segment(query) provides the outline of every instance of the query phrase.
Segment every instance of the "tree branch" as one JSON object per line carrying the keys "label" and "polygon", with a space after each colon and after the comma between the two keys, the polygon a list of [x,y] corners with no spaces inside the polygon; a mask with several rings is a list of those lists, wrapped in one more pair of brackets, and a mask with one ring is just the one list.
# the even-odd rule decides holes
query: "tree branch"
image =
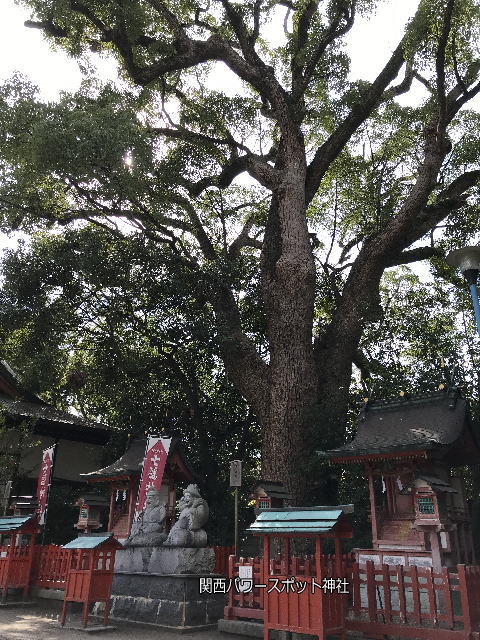
{"label": "tree branch", "polygon": [[[307,87],[310,80],[321,58],[330,44],[348,32],[353,26],[355,19],[356,0],[352,0],[350,12],[344,7],[339,9],[332,21],[307,62],[303,76],[303,83],[298,93],[303,93]],[[343,17],[345,25],[340,26]]]}
{"label": "tree branch", "polygon": [[318,149],[307,170],[306,187],[306,201],[310,204],[324,176],[331,164],[338,156],[353,134],[369,116],[378,103],[387,86],[398,73],[404,61],[403,52],[403,40],[397,47],[389,60],[373,84],[369,87],[344,120],[331,135]]}
{"label": "tree branch", "polygon": [[451,28],[452,18],[455,0],[448,0],[445,12],[441,36],[439,40],[436,58],[436,81],[438,109],[438,134],[441,139],[445,136],[447,123],[447,106],[445,80],[445,71],[446,49]]}
{"label": "tree branch", "polygon": [[442,250],[431,246],[425,246],[401,252],[396,258],[392,258],[387,264],[386,267],[391,267],[411,263],[428,259],[434,257],[440,257],[444,255]]}

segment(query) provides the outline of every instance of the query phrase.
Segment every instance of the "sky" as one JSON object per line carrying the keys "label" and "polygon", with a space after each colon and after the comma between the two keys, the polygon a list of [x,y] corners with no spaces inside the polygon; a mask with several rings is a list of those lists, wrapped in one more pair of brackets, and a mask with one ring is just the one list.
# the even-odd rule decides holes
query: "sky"
{"label": "sky", "polygon": [[[30,18],[29,12],[15,4],[13,0],[2,0],[1,16],[0,61],[0,80],[7,78],[16,70],[22,72],[41,88],[44,99],[55,99],[60,90],[73,91],[80,85],[81,73],[76,62],[59,51],[52,51],[39,30],[24,27],[23,23]],[[397,45],[408,17],[414,13],[419,0],[380,0],[376,15],[368,21],[359,16],[348,38],[350,51],[355,54],[352,61],[352,77],[362,77],[367,80],[373,79],[381,68],[388,55]],[[100,68],[107,77],[115,71],[113,66],[105,61]],[[219,78],[219,84],[229,77],[225,73],[225,78]]]}

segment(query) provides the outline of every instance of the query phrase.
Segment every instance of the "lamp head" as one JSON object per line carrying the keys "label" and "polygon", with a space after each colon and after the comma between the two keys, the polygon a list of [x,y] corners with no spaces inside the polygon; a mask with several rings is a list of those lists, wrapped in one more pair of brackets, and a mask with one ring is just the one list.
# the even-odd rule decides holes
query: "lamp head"
{"label": "lamp head", "polygon": [[459,269],[460,270],[469,284],[476,284],[479,272],[480,272],[480,246],[470,246],[455,250],[448,254],[446,258],[446,263]]}

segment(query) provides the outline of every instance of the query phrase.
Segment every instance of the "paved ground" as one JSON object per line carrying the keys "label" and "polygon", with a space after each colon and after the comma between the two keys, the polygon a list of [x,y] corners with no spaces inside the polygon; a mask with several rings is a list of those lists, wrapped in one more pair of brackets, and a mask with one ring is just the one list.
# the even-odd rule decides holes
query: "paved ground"
{"label": "paved ground", "polygon": [[249,640],[244,636],[233,635],[219,632],[215,629],[190,633],[182,634],[150,628],[143,626],[114,622],[116,629],[111,631],[95,634],[89,634],[71,629],[72,624],[80,626],[78,617],[72,616],[63,629],[58,624],[58,606],[41,605],[29,608],[0,608],[0,640],[71,640],[93,638],[105,638],[105,640],[226,640]]}

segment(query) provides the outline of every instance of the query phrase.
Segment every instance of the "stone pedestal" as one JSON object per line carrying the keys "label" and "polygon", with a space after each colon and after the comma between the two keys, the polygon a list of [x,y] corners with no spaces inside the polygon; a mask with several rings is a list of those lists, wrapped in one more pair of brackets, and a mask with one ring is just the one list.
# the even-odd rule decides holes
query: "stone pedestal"
{"label": "stone pedestal", "polygon": [[115,573],[121,572],[134,573],[152,573],[161,575],[180,574],[209,574],[213,571],[215,564],[215,555],[212,548],[197,548],[161,547],[130,547],[117,551],[115,561]]}
{"label": "stone pedestal", "polygon": [[200,593],[200,577],[213,577],[215,558],[213,549],[200,548],[161,547],[128,547],[117,552],[115,562],[115,570],[112,587],[111,619],[147,623],[174,630],[191,630],[204,628],[214,624],[222,616],[227,596],[222,593]]}
{"label": "stone pedestal", "polygon": [[144,573],[122,573],[114,574],[110,619],[154,624],[160,627],[185,631],[205,628],[216,623],[222,616],[227,597],[223,593],[199,593],[200,577],[210,576],[213,574],[178,575],[163,575]]}

